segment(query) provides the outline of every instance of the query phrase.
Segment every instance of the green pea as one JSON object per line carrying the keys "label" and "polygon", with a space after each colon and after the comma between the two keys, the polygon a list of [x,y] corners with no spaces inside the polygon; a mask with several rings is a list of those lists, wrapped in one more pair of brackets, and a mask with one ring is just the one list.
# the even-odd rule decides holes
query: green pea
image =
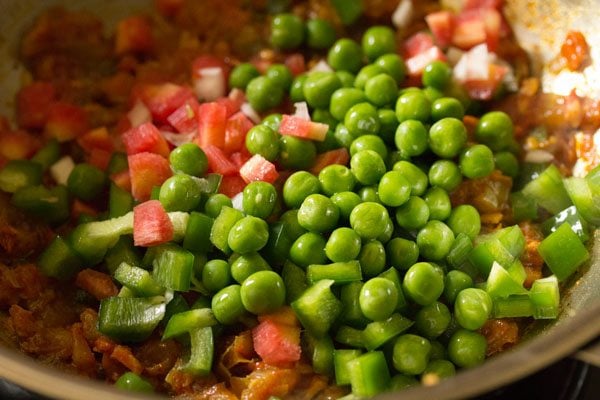
{"label": "green pea", "polygon": [[387,158],[388,154],[387,146],[379,136],[370,134],[360,136],[354,139],[350,147],[350,155],[352,156],[360,151],[365,150],[372,150],[379,154],[384,161]]}
{"label": "green pea", "polygon": [[450,160],[436,160],[431,166],[428,173],[429,182],[432,186],[440,188],[448,192],[451,192],[457,188],[462,181],[462,174],[457,164]]}
{"label": "green pea", "polygon": [[342,87],[341,81],[335,73],[331,72],[316,71],[310,73],[304,82],[303,89],[303,93],[306,100],[309,105],[314,108],[329,108],[330,100],[334,92]]}
{"label": "green pea", "polygon": [[452,73],[451,69],[446,62],[440,61],[434,61],[427,65],[423,71],[422,78],[422,82],[424,86],[429,86],[438,89],[442,90],[446,87],[450,80]]}
{"label": "green pea", "polygon": [[393,102],[398,98],[398,90],[396,82],[392,77],[387,74],[380,74],[367,80],[364,90],[367,99],[373,104],[380,107],[393,104]]}
{"label": "green pea", "polygon": [[367,240],[372,239],[376,239],[385,232],[387,225],[390,220],[389,215],[386,208],[379,203],[371,202],[363,202],[354,207],[350,215],[350,225],[361,238]]}
{"label": "green pea", "polygon": [[437,261],[444,259],[451,249],[455,237],[453,232],[447,225],[440,221],[434,220],[430,221],[418,232],[416,241],[419,248],[420,253],[426,260]]}
{"label": "green pea", "polygon": [[457,294],[464,289],[472,287],[474,285],[473,280],[469,275],[464,272],[457,270],[450,270],[446,275],[444,279],[444,298],[448,304],[454,304]]}
{"label": "green pea", "polygon": [[279,130],[280,125],[282,118],[282,114],[278,113],[271,113],[262,120],[261,125],[267,126],[275,132],[277,133]]}
{"label": "green pea", "polygon": [[285,90],[289,90],[293,80],[293,76],[289,68],[283,64],[273,64],[268,67],[265,73],[265,76],[275,82],[279,85]]}
{"label": "green pea", "polygon": [[307,169],[313,165],[316,157],[316,149],[315,144],[311,141],[288,135],[282,135],[280,139],[280,145],[279,162],[284,168],[291,169]]}
{"label": "green pea", "polygon": [[313,264],[323,264],[327,261],[327,256],[325,252],[326,241],[320,234],[313,232],[308,232],[303,234],[295,240],[290,249],[290,259],[299,266],[304,267]]}
{"label": "green pea", "polygon": [[457,366],[465,368],[470,368],[479,365],[484,362],[487,346],[487,342],[484,336],[476,332],[472,332],[464,329],[459,329],[451,337],[448,344],[448,352],[450,360]]}
{"label": "green pea", "polygon": [[373,26],[366,30],[362,37],[362,48],[364,53],[369,61],[373,62],[379,57],[386,54],[396,52],[396,43],[394,31],[390,28],[386,26]]}
{"label": "green pea", "polygon": [[[446,359],[447,357],[447,353],[446,348],[440,341],[436,340],[431,340],[430,342],[431,344],[430,361],[435,360]],[[451,318],[451,324],[453,320]]]}
{"label": "green pea", "polygon": [[242,315],[244,315],[246,311],[241,299],[241,286],[236,284],[225,287],[222,289],[213,296],[211,302],[211,308],[216,319],[221,323],[225,325],[231,325],[236,323]]}
{"label": "green pea", "polygon": [[382,232],[376,239],[377,240],[385,244],[388,243],[392,236],[394,232],[394,224],[390,218],[388,218],[385,222],[385,227]]}
{"label": "green pea", "polygon": [[430,342],[425,338],[412,334],[405,334],[400,336],[395,340],[393,350],[393,367],[399,372],[409,375],[417,375],[422,373],[425,369],[429,361],[431,346]]}
{"label": "green pea", "polygon": [[495,167],[494,156],[491,149],[485,145],[480,144],[476,144],[463,151],[460,157],[459,163],[462,174],[467,178],[474,179],[486,177],[492,173]]}
{"label": "green pea", "polygon": [[311,194],[305,198],[300,207],[298,213],[298,221],[302,227],[309,231],[318,232],[323,232],[332,230],[337,224],[339,217],[339,210],[328,197],[320,194]]}
{"label": "green pea", "polygon": [[438,121],[432,125],[429,131],[429,147],[437,156],[444,158],[454,158],[459,154],[466,144],[467,140],[467,134],[465,126],[460,120],[453,118],[445,118]]}
{"label": "green pea", "polygon": [[207,215],[212,218],[216,218],[220,214],[221,210],[224,206],[233,207],[232,204],[231,198],[223,194],[217,193],[209,196],[204,206],[204,210]]}
{"label": "green pea", "polygon": [[421,121],[413,120],[406,120],[399,124],[394,136],[394,140],[396,147],[404,156],[409,157],[419,156],[425,152],[429,147],[428,140],[428,133],[425,127]]}
{"label": "green pea", "polygon": [[445,304],[436,301],[436,302],[422,307],[417,313],[415,317],[415,326],[419,333],[428,338],[435,338],[441,335],[446,330],[450,323],[451,319],[451,314],[448,308]]}
{"label": "green pea", "polygon": [[356,183],[356,179],[349,168],[343,165],[333,164],[322,169],[319,173],[318,177],[323,193],[330,196],[339,192],[343,192],[352,191]]}
{"label": "green pea", "polygon": [[360,45],[351,39],[345,38],[337,40],[329,50],[327,57],[328,64],[335,70],[343,70],[355,73],[361,68],[363,55]]}
{"label": "green pea", "polygon": [[369,103],[364,102],[353,105],[347,112],[344,118],[344,125],[348,130],[349,134],[356,138],[362,135],[371,134],[377,134],[380,128],[379,116],[377,110]]}
{"label": "green pea", "polygon": [[388,146],[392,146],[394,144],[396,131],[399,125],[394,111],[390,109],[378,109],[378,115],[380,123],[380,130],[379,135]]}
{"label": "green pea", "polygon": [[242,284],[244,280],[254,273],[259,271],[271,269],[266,260],[257,252],[252,252],[244,254],[235,254],[235,259],[231,260],[230,271],[231,277],[238,283]]}
{"label": "green pea", "polygon": [[434,303],[438,299],[442,293],[444,288],[444,282],[443,277],[439,270],[432,264],[427,262],[418,262],[409,268],[404,277],[403,283],[403,292],[413,301],[418,304],[423,306]]}
{"label": "green pea", "polygon": [[350,214],[354,207],[362,201],[360,197],[357,193],[349,191],[339,192],[332,195],[331,198],[332,202],[337,206],[340,212],[340,218],[345,221],[349,221]]}
{"label": "green pea", "polygon": [[304,84],[307,78],[308,78],[308,74],[304,73],[299,75],[294,78],[290,87],[289,97],[291,101],[295,103],[298,102],[302,102],[306,100],[304,94],[303,90]]}
{"label": "green pea", "polygon": [[206,173],[208,166],[207,158],[203,150],[196,143],[185,143],[172,150],[169,156],[169,160],[172,168],[176,172],[198,177],[202,176]]}
{"label": "green pea", "polygon": [[454,312],[456,320],[461,327],[471,330],[476,330],[482,327],[489,317],[490,317],[492,309],[492,299],[484,290],[475,288],[466,288],[459,292],[454,303]]}
{"label": "green pea", "polygon": [[351,134],[343,123],[337,123],[334,133],[334,136],[339,147],[343,147],[350,148],[351,144],[355,137]]}
{"label": "green pea", "polygon": [[475,130],[475,139],[479,142],[488,146],[491,150],[496,152],[507,149],[513,138],[514,129],[512,121],[508,115],[501,111],[494,111],[484,114],[479,120]]}
{"label": "green pea", "polygon": [[381,242],[376,240],[372,240],[364,244],[360,250],[358,257],[363,275],[368,278],[371,278],[376,276],[383,272],[386,266],[386,253],[385,248]]}
{"label": "green pea", "polygon": [[414,90],[412,91],[406,92],[399,97],[396,104],[396,114],[399,122],[401,123],[407,120],[416,120],[425,123],[429,120],[431,109],[431,105],[425,94],[418,90]]}
{"label": "green pea", "polygon": [[202,269],[202,283],[204,287],[212,293],[214,293],[229,285],[231,281],[231,277],[229,265],[226,260],[214,259],[207,262]]}
{"label": "green pea", "polygon": [[426,202],[422,198],[415,196],[410,196],[409,200],[396,209],[396,215],[395,213],[396,220],[399,226],[409,231],[417,230],[423,228],[429,219],[429,209]]}
{"label": "green pea", "polygon": [[430,214],[430,220],[435,220],[442,221],[446,220],[449,216],[451,212],[451,202],[447,192],[443,189],[438,187],[433,187],[428,190],[423,197],[428,206]]}
{"label": "green pea", "polygon": [[292,240],[296,239],[307,231],[298,223],[297,215],[299,210],[295,209],[292,209],[285,212],[280,216],[279,221],[284,224],[287,234]]}
{"label": "green pea", "polygon": [[133,392],[144,393],[154,393],[154,389],[151,383],[146,380],[140,376],[132,372],[126,372],[114,383],[117,388]]}
{"label": "green pea", "polygon": [[336,33],[334,28],[330,22],[324,19],[315,18],[307,21],[306,26],[306,33],[307,43],[310,48],[317,49],[326,49],[332,46],[336,39]]}
{"label": "green pea", "polygon": [[354,81],[354,87],[361,90],[364,90],[368,80],[380,74],[385,73],[385,70],[379,66],[374,64],[368,64],[360,69]]}
{"label": "green pea", "polygon": [[455,375],[456,371],[455,367],[453,363],[447,360],[441,359],[431,360],[422,374],[422,382],[425,384],[430,384],[434,382],[436,383],[443,379],[449,378]]}
{"label": "green pea", "polygon": [[337,121],[331,114],[328,109],[316,109],[312,111],[312,116],[311,118],[313,122],[317,122],[326,124],[330,126],[335,126],[337,123]]}
{"label": "green pea", "polygon": [[300,46],[304,38],[304,23],[298,16],[291,14],[283,13],[285,14],[279,14],[274,17],[271,23],[271,33],[270,40],[272,45],[281,49],[292,49]]}
{"label": "green pea", "polygon": [[342,87],[336,90],[331,97],[329,110],[330,110],[332,116],[339,120],[344,120],[345,115],[352,106],[366,101],[366,97],[363,91],[359,89]]}
{"label": "green pea", "polygon": [[451,228],[455,235],[462,233],[468,236],[473,241],[479,234],[481,227],[481,222],[479,213],[477,209],[470,205],[459,205],[452,210],[450,216],[446,221],[447,225]]}
{"label": "green pea", "polygon": [[417,262],[419,255],[419,249],[416,242],[406,239],[397,237],[390,240],[386,245],[386,255],[390,265],[399,270],[407,270]]}
{"label": "green pea", "polygon": [[409,376],[401,374],[397,374],[392,377],[390,381],[389,386],[390,391],[397,392],[411,387],[418,386],[419,382],[412,376]]}
{"label": "green pea", "polygon": [[400,206],[408,201],[411,193],[411,186],[409,182],[400,171],[388,171],[381,177],[378,188],[378,193],[382,203],[391,207],[396,207]]}
{"label": "green pea", "polygon": [[251,216],[246,216],[235,223],[229,232],[228,237],[228,245],[233,251],[242,254],[257,251],[264,247],[267,242],[269,234],[267,223],[262,219]]}
{"label": "green pea", "polygon": [[260,181],[256,181],[248,184],[243,191],[242,208],[245,213],[259,218],[265,219],[271,215],[275,207],[277,196],[276,188],[271,183]]}
{"label": "green pea", "polygon": [[90,201],[94,199],[102,193],[106,186],[107,180],[106,174],[98,168],[90,164],[85,163],[81,163],[76,165],[68,176],[67,185],[68,190],[76,197],[85,201]]}
{"label": "green pea", "polygon": [[494,156],[495,167],[501,171],[505,175],[515,179],[518,177],[520,168],[518,159],[516,157],[513,153],[506,151],[500,151],[502,152],[495,153]]}
{"label": "green pea", "polygon": [[177,174],[165,180],[160,189],[159,200],[167,211],[182,211],[187,212],[196,209],[200,203],[202,194],[199,184],[190,176],[186,174]]}
{"label": "green pea", "polygon": [[437,100],[443,97],[444,95],[441,91],[433,87],[427,86],[422,89],[422,91],[425,95],[428,100],[432,103]]}
{"label": "green pea", "polygon": [[371,150],[363,150],[352,156],[350,162],[350,168],[357,180],[359,182],[364,185],[372,185],[378,183],[381,178],[386,172],[385,163],[379,154]]}
{"label": "green pea", "polygon": [[265,76],[260,76],[251,80],[248,84],[246,90],[246,96],[249,103],[253,109],[259,112],[268,110],[269,109],[275,107],[280,104],[283,99],[284,93],[284,88],[280,86],[277,82],[272,80]]}
{"label": "green pea", "polygon": [[232,88],[237,88],[245,90],[249,82],[256,77],[260,76],[260,73],[255,66],[250,63],[242,63],[234,67],[229,77],[229,86]]}
{"label": "green pea", "polygon": [[443,97],[436,100],[432,102],[431,116],[434,121],[438,121],[445,118],[455,118],[461,120],[463,119],[465,112],[464,107],[460,101],[454,98],[448,97]]}
{"label": "green pea", "polygon": [[307,171],[297,171],[288,177],[288,178],[284,184],[282,192],[284,201],[287,207],[292,208],[299,208],[305,198],[312,194],[320,193],[321,189],[321,185],[319,179]]}
{"label": "green pea", "polygon": [[346,88],[350,88],[354,87],[355,75],[352,73],[347,71],[341,70],[337,71],[335,71],[335,73],[338,77],[342,83],[342,87]]}
{"label": "green pea", "polygon": [[242,303],[245,309],[254,314],[259,315],[266,314],[274,311],[281,307],[285,301],[285,286],[283,280],[280,275],[272,271],[260,271],[253,274],[244,281],[241,286],[240,293]]}
{"label": "green pea", "polygon": [[392,169],[402,174],[409,183],[411,187],[411,194],[413,195],[420,196],[424,194],[427,188],[428,184],[428,177],[419,167],[412,163],[407,161],[402,160],[395,163]]}
{"label": "green pea", "polygon": [[381,277],[375,277],[366,281],[360,290],[359,299],[360,308],[364,316],[374,321],[380,321],[389,318],[396,308],[398,300],[398,290],[392,281]]}
{"label": "green pea", "polygon": [[404,59],[403,61],[402,57],[394,52],[390,52],[392,53],[382,55],[377,58],[374,63],[376,65],[383,69],[383,71],[391,76],[395,79],[398,84],[402,83],[404,81],[406,73]]}
{"label": "green pea", "polygon": [[358,257],[361,249],[361,239],[357,233],[348,227],[341,227],[334,230],[328,238],[325,248],[325,253],[330,260],[334,262],[342,262],[354,260]]}
{"label": "green pea", "polygon": [[382,204],[378,194],[378,186],[376,185],[372,185],[370,186],[365,186],[359,189],[358,194],[361,200],[361,202],[373,202]]}

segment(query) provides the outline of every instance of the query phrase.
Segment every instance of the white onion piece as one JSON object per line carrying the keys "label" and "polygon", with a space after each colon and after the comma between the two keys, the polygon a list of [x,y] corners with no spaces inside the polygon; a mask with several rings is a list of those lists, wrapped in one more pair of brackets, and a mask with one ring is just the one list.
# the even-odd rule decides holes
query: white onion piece
{"label": "white onion piece", "polygon": [[414,9],[413,5],[412,0],[401,0],[400,2],[394,11],[391,18],[393,24],[396,28],[401,29],[408,27],[412,21]]}
{"label": "white onion piece", "polygon": [[213,101],[226,95],[226,90],[222,68],[216,67],[211,68],[205,68],[198,70],[199,77],[194,78],[194,92],[199,100],[208,101]]}
{"label": "white onion piece", "polygon": [[152,121],[152,116],[150,111],[142,101],[137,100],[131,110],[127,113],[127,117],[130,123],[133,128],[137,127],[145,123]]}
{"label": "white onion piece", "polygon": [[190,143],[196,135],[196,132],[180,133],[173,132],[167,131],[161,131],[161,135],[171,144],[177,147],[183,144]]}
{"label": "white onion piece", "polygon": [[50,167],[50,174],[56,183],[62,185],[66,185],[68,180],[69,176],[74,168],[75,164],[73,160],[70,156],[64,156],[52,165]]}
{"label": "white onion piece", "polygon": [[233,208],[238,210],[243,211],[243,192],[241,192],[237,194],[230,200],[232,200],[232,204]]}
{"label": "white onion piece", "polygon": [[241,112],[245,115],[253,122],[257,124],[261,122],[261,118],[259,114],[255,111],[249,103],[243,103],[241,107]]}
{"label": "white onion piece", "polygon": [[294,117],[295,116],[305,120],[310,121],[311,119],[309,112],[308,106],[306,102],[296,102],[298,103],[294,103],[295,111]]}
{"label": "white onion piece", "polygon": [[325,60],[321,60],[315,64],[311,69],[310,72],[316,71],[321,72],[333,72],[333,70]]}
{"label": "white onion piece", "polygon": [[554,158],[554,157],[550,152],[543,150],[538,150],[540,149],[536,150],[532,150],[527,152],[524,159],[525,162],[534,163],[544,163],[551,162]]}
{"label": "white onion piece", "polygon": [[489,65],[490,61],[488,49],[486,44],[481,44],[472,48],[467,54],[468,59],[467,68],[467,80],[487,80],[489,77]]}

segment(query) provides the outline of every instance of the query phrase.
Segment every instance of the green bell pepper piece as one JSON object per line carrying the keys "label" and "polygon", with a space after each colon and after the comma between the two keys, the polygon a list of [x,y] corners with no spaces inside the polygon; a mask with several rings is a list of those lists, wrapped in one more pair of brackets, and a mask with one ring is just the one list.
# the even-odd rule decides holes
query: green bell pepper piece
{"label": "green bell pepper piece", "polygon": [[554,214],[572,205],[571,200],[563,183],[563,178],[560,172],[556,166],[552,164],[535,179],[525,185],[522,190],[523,194],[532,198],[542,207],[548,211]]}
{"label": "green bell pepper piece", "polygon": [[388,387],[390,379],[390,375],[387,363],[383,352],[379,351],[372,351],[364,354],[348,362],[348,369],[352,393],[360,397],[370,397],[376,395],[385,391]]}
{"label": "green bell pepper piece", "polygon": [[350,384],[350,376],[348,368],[348,363],[353,360],[359,357],[363,352],[362,350],[358,349],[335,349],[333,357],[334,361],[335,376],[337,385],[346,385]]}
{"label": "green bell pepper piece", "polygon": [[153,262],[153,277],[157,283],[166,288],[177,291],[187,291],[189,290],[192,277],[194,264],[194,255],[190,252],[174,244],[160,245]]}
{"label": "green bell pepper piece", "polygon": [[552,272],[557,277],[559,281],[563,281],[575,272],[579,266],[589,259],[589,253],[577,234],[571,228],[570,224],[563,224],[541,242],[538,247],[538,251]]}
{"label": "green bell pepper piece", "polygon": [[44,275],[59,279],[60,280],[66,280],[74,276],[80,269],[82,265],[82,261],[77,254],[71,247],[68,242],[64,238],[57,236],[41,254],[37,264]]}
{"label": "green bell pepper piece", "polygon": [[587,221],[584,219],[575,206],[571,206],[546,220],[541,226],[543,232],[546,236],[555,231],[560,226],[565,223],[569,224],[574,232],[578,235],[583,242],[587,242],[589,239],[589,227]]}
{"label": "green bell pepper piece", "polygon": [[42,184],[42,177],[43,173],[41,165],[35,162],[27,160],[10,160],[0,171],[0,190],[9,193],[13,193],[22,188],[29,186],[36,186]]}
{"label": "green bell pepper piece", "polygon": [[228,236],[231,229],[236,222],[244,217],[243,213],[236,209],[230,207],[224,206],[219,214],[215,219],[210,232],[210,240],[216,248],[226,254],[230,254],[231,250],[228,243]]}
{"label": "green bell pepper piece", "polygon": [[493,298],[501,297],[505,298],[511,295],[518,294],[526,294],[527,290],[523,287],[521,283],[517,281],[510,275],[508,271],[499,264],[494,262],[487,280],[486,291]]}
{"label": "green bell pepper piece", "polygon": [[333,280],[336,285],[348,283],[362,280],[362,273],[360,263],[356,260],[345,262],[339,262],[328,264],[312,264],[307,267],[307,277],[309,284],[313,284],[320,280],[326,279],[329,280]]}
{"label": "green bell pepper piece", "polygon": [[319,281],[307,289],[298,299],[290,303],[303,327],[316,337],[321,337],[327,333],[342,311],[342,304],[331,291],[331,287],[335,281],[325,279]]}
{"label": "green bell pepper piece", "polygon": [[137,342],[145,340],[153,331],[164,316],[165,312],[164,297],[142,298],[110,297],[101,301],[98,317],[98,330],[103,334],[117,340],[124,341]]}
{"label": "green bell pepper piece", "polygon": [[136,296],[147,297],[157,296],[163,294],[165,290],[154,280],[149,272],[139,267],[131,265],[123,261],[115,271],[113,275],[114,279],[133,292]]}
{"label": "green bell pepper piece", "polygon": [[535,319],[553,319],[558,318],[560,301],[560,294],[557,276],[550,276],[545,278],[539,279],[533,282],[529,294],[532,303],[534,308],[533,315]]}
{"label": "green bell pepper piece", "polygon": [[115,184],[111,182],[109,192],[109,218],[115,218],[120,217],[132,211],[133,209],[134,201],[133,197],[131,193],[121,188]]}
{"label": "green bell pepper piece", "polygon": [[191,344],[191,351],[189,359],[183,367],[183,370],[194,375],[205,376],[209,374],[212,369],[212,365],[214,356],[214,342],[213,331],[211,327],[202,327],[191,330],[190,332]]}
{"label": "green bell pepper piece", "polygon": [[366,349],[369,350],[374,350],[382,346],[387,342],[401,333],[409,329],[414,323],[414,322],[398,313],[396,313],[391,315],[388,319],[380,321],[375,321],[368,324],[363,331],[363,337]]}
{"label": "green bell pepper piece", "polygon": [[516,295],[512,295],[506,298],[497,298],[493,299],[493,305],[492,314],[493,318],[503,318],[526,317],[531,317],[534,312],[534,306],[528,294],[518,294]]}
{"label": "green bell pepper piece", "polygon": [[209,308],[197,308],[182,312],[171,316],[167,324],[162,337],[163,340],[169,339],[197,329],[216,325],[218,322],[215,318],[211,309]]}
{"label": "green bell pepper piece", "polygon": [[205,214],[197,212],[191,212],[183,241],[183,248],[194,253],[207,253],[211,250],[212,246],[210,239],[210,233],[214,220]]}

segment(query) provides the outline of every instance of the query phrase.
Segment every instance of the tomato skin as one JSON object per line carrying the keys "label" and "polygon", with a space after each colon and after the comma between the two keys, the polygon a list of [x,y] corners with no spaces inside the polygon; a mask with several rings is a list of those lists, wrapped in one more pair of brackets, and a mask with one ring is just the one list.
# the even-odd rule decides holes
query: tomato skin
{"label": "tomato skin", "polygon": [[282,118],[279,129],[279,133],[286,135],[295,136],[300,138],[321,141],[325,139],[329,127],[328,125],[307,120],[297,116],[283,115]]}
{"label": "tomato skin", "polygon": [[39,138],[25,131],[18,130],[16,131],[6,131],[0,131],[0,158],[5,158],[8,160],[21,159],[25,159],[30,157],[42,146]]}
{"label": "tomato skin", "polygon": [[115,53],[118,55],[123,55],[129,53],[147,54],[153,51],[155,43],[150,23],[147,18],[140,16],[133,16],[124,19],[119,22],[117,26],[115,41]]}
{"label": "tomato skin", "polygon": [[432,33],[438,46],[444,48],[451,44],[454,27],[454,14],[450,11],[439,11],[427,15],[425,18],[428,26]]}
{"label": "tomato skin", "polygon": [[207,146],[211,145],[217,147],[222,150],[225,144],[225,137],[227,121],[227,108],[222,104],[215,102],[201,104],[198,110],[198,134],[194,141],[196,143],[203,149]]}
{"label": "tomato skin", "polygon": [[166,140],[155,125],[151,123],[145,123],[137,127],[131,129],[124,133],[121,137],[127,153],[129,155],[146,152],[158,154],[164,157],[168,157],[170,152],[169,146]]}
{"label": "tomato skin", "polygon": [[149,200],[136,206],[133,210],[134,226],[133,231],[134,245],[146,247],[162,244],[172,240],[174,232],[174,227],[169,217],[161,203],[157,200]]}
{"label": "tomato skin", "polygon": [[588,45],[584,36],[580,31],[569,31],[564,42],[561,47],[560,53],[562,58],[566,61],[567,68],[574,72],[579,69],[587,57],[589,50]]}
{"label": "tomato skin", "polygon": [[132,104],[138,99],[142,101],[150,111],[154,121],[160,124],[168,123],[167,117],[189,100],[194,97],[193,91],[189,87],[177,85],[172,83],[164,83],[162,84],[148,84],[135,87],[133,91],[134,93]]}
{"label": "tomato skin", "polygon": [[246,185],[246,183],[239,174],[232,175],[224,176],[223,175],[221,183],[219,187],[219,193],[224,194],[231,198],[238,194],[238,193],[242,192]]}
{"label": "tomato skin", "polygon": [[298,326],[290,325],[281,323],[268,319],[264,319],[252,331],[254,347],[257,354],[262,358],[265,363],[272,365],[277,365],[293,363],[299,360],[301,355],[300,340],[300,330]]}
{"label": "tomato skin", "polygon": [[48,115],[44,130],[47,137],[56,139],[60,142],[64,142],[72,140],[86,132],[89,127],[89,123],[87,114],[83,108],[66,102],[56,102],[51,104],[48,110]]}
{"label": "tomato skin", "polygon": [[263,181],[271,183],[275,182],[279,175],[274,164],[267,160],[258,153],[251,158],[241,167],[239,172],[244,181],[247,183],[254,181]]}
{"label": "tomato skin", "polygon": [[50,106],[56,99],[56,92],[53,84],[44,82],[35,82],[22,88],[17,95],[17,120],[20,127],[28,129],[42,129],[46,123]]}
{"label": "tomato skin", "polygon": [[223,176],[234,175],[238,173],[238,169],[235,165],[220,148],[210,144],[203,147],[202,148],[205,153],[207,157],[209,169],[213,172],[223,175]]}
{"label": "tomato skin", "polygon": [[245,144],[246,133],[255,125],[242,113],[238,112],[227,120],[226,126],[224,148],[224,152],[229,153],[238,152],[242,150]]}
{"label": "tomato skin", "polygon": [[434,46],[433,38],[430,34],[423,32],[418,32],[406,40],[403,45],[403,58],[408,59],[422,53]]}
{"label": "tomato skin", "polygon": [[134,198],[139,201],[145,201],[150,198],[153,187],[162,185],[165,180],[172,176],[172,173],[169,162],[166,158],[160,155],[152,153],[145,152],[135,154],[128,156],[129,173],[131,181],[131,191]]}
{"label": "tomato skin", "polygon": [[183,133],[195,132],[198,128],[198,116],[197,118],[198,109],[200,105],[196,99],[192,97],[170,114],[167,118],[168,123],[175,128],[178,132]]}

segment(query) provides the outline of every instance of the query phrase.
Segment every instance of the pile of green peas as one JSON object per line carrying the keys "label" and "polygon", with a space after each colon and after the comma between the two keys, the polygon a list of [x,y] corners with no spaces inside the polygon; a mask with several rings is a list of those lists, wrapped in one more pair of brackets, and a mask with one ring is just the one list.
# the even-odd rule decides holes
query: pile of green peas
{"label": "pile of green peas", "polygon": [[[312,71],[294,77],[284,64],[273,64],[262,77],[252,64],[240,64],[231,72],[230,86],[244,89],[251,106],[259,112],[278,107],[287,93],[293,102],[305,101],[310,108],[313,120],[329,124],[330,129],[323,143],[279,134],[280,114],[270,114],[248,132],[245,145],[251,154],[259,154],[286,170],[296,170],[284,182],[281,192],[267,182],[251,182],[243,191],[241,216],[229,230],[227,242],[232,252],[228,260],[215,257],[202,266],[202,285],[212,293],[212,308],[217,319],[226,325],[237,321],[244,312],[261,315],[272,311],[294,299],[283,265],[293,264],[294,277],[305,286],[308,266],[359,261],[362,280],[336,283],[334,292],[341,298],[345,311],[330,332],[336,347],[347,348],[350,342],[335,332],[341,326],[360,331],[370,322],[385,321],[397,312],[414,321],[409,329],[390,340],[384,348],[394,369],[392,387],[396,389],[416,384],[419,378],[433,373],[441,379],[455,374],[455,367],[473,367],[484,361],[487,343],[478,330],[492,314],[492,303],[488,294],[478,287],[468,272],[452,268],[447,260],[460,235],[474,241],[482,228],[478,210],[469,204],[452,206],[450,195],[465,179],[486,178],[496,169],[513,178],[518,172],[512,121],[502,111],[483,114],[471,137],[462,121],[467,104],[454,96],[450,66],[438,60],[427,66],[422,77],[423,88],[401,88],[405,80],[404,60],[397,53],[394,32],[386,26],[371,27],[364,33],[361,44],[349,38],[335,39],[335,31],[326,21],[312,20],[306,23],[290,13],[273,17],[271,44],[282,50],[294,49],[304,43],[315,49],[327,49],[326,60],[332,71]],[[170,162],[179,173],[162,185],[159,198],[168,210],[190,211],[198,208],[200,195],[194,193],[192,176],[201,176],[206,170],[205,157],[196,145],[184,145],[173,151]],[[329,165],[315,175],[308,172],[318,153],[345,146],[351,155],[349,165]],[[224,209],[232,207],[232,200],[216,193],[204,201],[203,210],[209,217],[218,219]],[[274,225],[284,227],[285,240],[273,240]],[[274,247],[285,255],[285,260],[270,257]],[[186,165],[189,159],[201,159],[199,165]]]}

